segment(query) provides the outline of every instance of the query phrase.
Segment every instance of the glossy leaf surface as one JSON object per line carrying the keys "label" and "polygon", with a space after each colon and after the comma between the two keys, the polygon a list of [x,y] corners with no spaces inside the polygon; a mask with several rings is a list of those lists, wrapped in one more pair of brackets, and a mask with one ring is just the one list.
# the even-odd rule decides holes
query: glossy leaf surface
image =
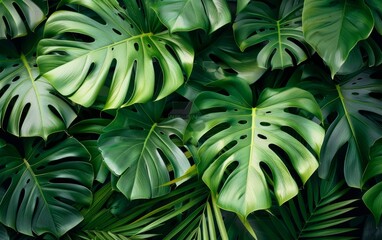
{"label": "glossy leaf surface", "polygon": [[14,146],[9,144],[3,145],[0,149],[0,196],[0,222],[26,235],[41,235],[45,233],[50,233],[57,237],[62,235],[75,226],[82,220],[82,216],[73,204],[85,205],[90,204],[93,195],[89,189],[93,180],[93,171],[89,161],[89,154],[83,146],[75,139],[69,138],[59,143],[49,147],[44,147],[44,141],[33,142],[29,140],[25,145],[25,156],[21,155],[18,150]]}
{"label": "glossy leaf surface", "polygon": [[158,25],[150,12],[149,3],[144,2],[146,7],[144,12],[138,5],[136,1],[127,4],[126,10],[121,7],[116,0],[94,1],[70,0],[66,3],[79,5],[94,12],[93,16],[87,16],[85,12],[81,13],[73,11],[56,11],[48,20],[45,27],[45,38],[40,42],[38,62],[41,73],[60,93],[68,97],[75,102],[87,107],[93,104],[101,90],[106,87],[108,88],[107,98],[104,104],[104,109],[117,108],[121,106],[163,98],[177,89],[183,82],[183,70],[188,77],[192,71],[193,55],[193,50],[187,42],[175,34],[170,34]]}
{"label": "glossy leaf surface", "polygon": [[[290,113],[288,108],[295,108],[307,111],[320,118],[321,114],[319,108],[312,95],[305,91],[297,88],[285,89],[267,89],[263,91],[253,108],[252,93],[247,84],[237,81],[227,81],[221,83],[228,95],[211,92],[205,92],[200,94],[195,101],[195,108],[203,114],[192,121],[184,138],[198,148],[194,153],[199,171],[203,175],[203,179],[213,192],[218,195],[218,204],[221,208],[235,212],[244,217],[256,210],[269,208],[271,204],[269,189],[262,164],[266,165],[272,173],[272,178],[274,185],[274,193],[280,205],[295,196],[298,191],[297,185],[286,165],[294,169],[304,183],[318,167],[318,163],[313,153],[308,150],[306,146],[289,133],[287,128],[295,130],[318,155],[324,135],[324,130],[316,123],[299,115]],[[287,157],[281,157],[282,151]],[[229,175],[224,176],[227,170]]]}

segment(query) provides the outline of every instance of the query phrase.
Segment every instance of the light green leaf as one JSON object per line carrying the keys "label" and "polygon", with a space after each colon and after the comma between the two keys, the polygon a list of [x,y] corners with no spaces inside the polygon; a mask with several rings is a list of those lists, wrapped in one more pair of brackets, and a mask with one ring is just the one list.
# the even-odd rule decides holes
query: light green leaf
{"label": "light green leaf", "polygon": [[14,38],[23,36],[27,35],[29,29],[33,31],[45,18],[47,13],[48,8],[46,0],[2,0],[0,3],[0,39],[5,39],[9,37]]}
{"label": "light green leaf", "polygon": [[[117,1],[113,0],[98,1],[68,0],[68,4],[77,4],[96,13],[91,17],[85,15],[86,11],[82,13],[71,11],[57,11],[51,15],[46,24],[44,33],[46,38],[40,41],[38,52],[39,56],[37,61],[41,72],[60,93],[68,97],[75,102],[87,107],[93,104],[102,88],[108,87],[107,99],[104,108],[109,109],[162,98],[176,90],[183,82],[183,70],[188,78],[191,72],[193,61],[193,49],[185,40],[175,34],[170,34],[159,27],[152,27],[155,23],[147,24],[148,19],[153,21],[151,15],[146,19],[142,9],[138,7],[136,1],[128,5],[126,10],[119,6]],[[75,35],[81,37],[69,37]]]}
{"label": "light green leaf", "polygon": [[213,32],[231,22],[231,14],[226,0],[163,0],[161,1],[156,1],[154,8],[161,20],[171,32],[184,31],[189,31],[197,29],[202,29],[209,33]]}
{"label": "light green leaf", "polygon": [[[376,222],[378,224],[382,215],[382,182],[377,180],[377,183],[373,185],[370,189],[368,189],[362,198],[365,204],[370,210],[373,214]],[[371,179],[382,175],[382,141],[380,140],[370,149],[370,161],[367,166],[363,175],[362,181],[363,185]]]}
{"label": "light green leaf", "polygon": [[242,51],[251,46],[261,49],[256,57],[260,67],[264,68],[281,69],[298,64],[306,60],[310,52],[309,47],[304,40],[301,25],[302,1],[296,0],[291,1],[283,1],[279,9],[273,8],[264,2],[256,1],[251,2],[246,8],[237,15],[235,22],[233,26],[236,40],[239,46]]}
{"label": "light green leaf", "polygon": [[176,140],[182,139],[186,123],[183,119],[179,118],[160,120],[164,105],[164,101],[151,103],[143,105],[138,104],[134,106],[136,110],[124,109],[119,110],[116,119],[105,129],[106,133],[100,135],[99,146],[105,162],[110,170],[119,178],[117,184],[118,189],[129,199],[137,199],[158,197],[167,193],[170,191],[170,186],[164,185],[171,180],[168,167],[171,168],[176,179],[181,176],[189,169],[190,164],[187,158],[182,151],[176,144]]}
{"label": "light green leaf", "polygon": [[93,171],[89,161],[89,154],[86,150],[78,141],[73,138],[69,138],[51,146],[51,143],[46,146],[44,141],[28,141],[25,145],[24,149],[25,155],[21,155],[18,150],[12,145],[8,144],[0,149],[0,197],[0,222],[7,226],[12,228],[21,233],[32,236],[37,235],[39,236],[45,233],[50,233],[58,237],[77,225],[82,220],[82,216],[77,209],[73,207],[73,204],[85,205],[90,204],[93,195],[89,189],[93,180]]}
{"label": "light green leaf", "polygon": [[333,78],[338,71],[347,59],[350,52],[360,40],[367,38],[371,32],[374,24],[372,15],[367,5],[361,0],[341,0],[335,1],[325,0],[321,1],[311,0],[305,0],[302,19],[303,23],[303,30],[305,39],[317,52],[329,67]]}
{"label": "light green leaf", "polygon": [[[318,167],[316,158],[303,143],[296,139],[297,135],[301,136],[316,154],[319,153],[324,134],[324,130],[316,123],[297,114],[294,114],[287,109],[294,108],[310,112],[313,116],[322,117],[319,107],[311,94],[303,90],[295,88],[285,89],[267,89],[262,92],[255,107],[252,106],[252,93],[248,85],[239,81],[225,81],[219,84],[229,93],[203,92],[194,101],[194,106],[202,115],[192,120],[185,135],[186,140],[197,148],[193,153],[200,173],[212,192],[218,196],[218,204],[221,208],[235,212],[244,217],[256,210],[269,208],[271,205],[270,192],[262,164],[266,165],[272,173],[271,177],[275,195],[280,205],[295,196],[298,191],[298,187],[286,165],[290,165],[297,173],[304,183]],[[292,128],[297,134],[290,134]],[[282,157],[284,151],[286,157]]]}
{"label": "light green leaf", "polygon": [[44,77],[39,77],[39,72],[36,63],[36,57],[33,56],[34,48],[28,53],[17,53],[13,45],[10,41],[3,40],[1,44],[4,48],[0,49],[0,119],[2,128],[14,135],[22,137],[40,136],[45,139],[52,133],[63,131],[71,124],[76,117],[76,114],[70,104],[61,97],[59,95]]}
{"label": "light green leaf", "polygon": [[369,149],[374,143],[378,139],[382,137],[382,130],[380,126],[374,119],[382,116],[382,102],[378,97],[382,88],[381,81],[378,77],[377,73],[370,69],[360,73],[346,76],[337,83],[333,81],[326,74],[318,75],[318,68],[312,68],[305,71],[304,75],[306,79],[300,86],[310,91],[315,95],[319,97],[324,93],[325,97],[321,99],[320,103],[325,121],[328,126],[323,145],[320,159],[319,176],[325,179],[337,154],[343,146],[346,146],[345,154],[344,169],[345,180],[349,186],[360,188],[362,175],[367,163],[369,155]]}

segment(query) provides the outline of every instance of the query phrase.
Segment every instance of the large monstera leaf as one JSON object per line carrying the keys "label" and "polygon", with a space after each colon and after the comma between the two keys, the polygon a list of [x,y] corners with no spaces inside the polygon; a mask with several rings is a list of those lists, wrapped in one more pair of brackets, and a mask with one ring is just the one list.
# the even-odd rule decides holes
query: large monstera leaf
{"label": "large monstera leaf", "polygon": [[150,14],[149,1],[139,1],[145,8],[139,7],[137,1],[126,1],[126,10],[120,6],[116,0],[96,1],[74,0],[67,0],[66,3],[79,5],[95,13],[87,16],[85,10],[81,13],[70,11],[58,11],[52,14],[45,26],[45,38],[39,43],[39,51],[38,64],[43,76],[47,78],[58,91],[75,102],[85,106],[93,104],[101,90],[107,87],[108,95],[104,108],[109,109],[140,102],[163,98],[177,89],[183,82],[183,70],[188,77],[191,72],[193,60],[193,50],[187,42],[175,34],[170,34],[158,25],[159,20],[154,18],[156,13]]}
{"label": "large monstera leaf", "polygon": [[2,0],[0,3],[0,39],[5,39],[9,36],[13,38],[27,35],[28,31],[28,27],[32,31],[45,19],[48,9],[46,0],[39,0],[35,1],[29,0]]}
{"label": "large monstera leaf", "polygon": [[24,137],[39,136],[45,139],[51,134],[57,132],[65,130],[73,121],[77,116],[70,104],[61,97],[59,95],[44,77],[40,77],[36,62],[36,58],[33,54],[33,50],[26,53],[18,53],[13,45],[10,41],[5,40],[1,41],[2,49],[0,49],[0,119],[2,128],[14,135]]}
{"label": "large monstera leaf", "polygon": [[48,232],[58,237],[77,225],[82,219],[80,212],[72,204],[89,205],[92,199],[92,194],[89,189],[93,180],[93,172],[92,167],[89,162],[89,154],[86,150],[78,141],[73,138],[69,138],[51,146],[45,146],[45,141],[28,141],[25,145],[24,151],[25,155],[20,153],[13,145],[3,143],[0,149],[0,222],[7,226],[27,235],[41,235]]}
{"label": "large monstera leaf", "polygon": [[304,36],[307,42],[311,45],[330,68],[332,77],[337,73],[346,60],[350,52],[360,40],[367,38],[371,32],[374,26],[373,17],[367,5],[361,0],[318,1],[312,0],[306,0],[304,3],[303,18],[303,26]]}
{"label": "large monstera leaf", "polygon": [[267,68],[270,66],[274,69],[281,69],[298,64],[307,59],[307,56],[310,52],[308,45],[305,43],[302,31],[301,20],[302,8],[303,6],[302,1],[296,0],[283,2],[279,10],[271,7],[266,3],[258,1],[251,2],[245,9],[238,14],[233,26],[236,40],[242,51],[251,46],[255,46],[261,49],[256,57],[260,67]]}
{"label": "large monstera leaf", "polygon": [[378,140],[373,146],[370,151],[370,161],[367,166],[364,173],[362,179],[362,183],[364,187],[368,181],[371,181],[371,179],[377,179],[370,189],[368,189],[362,198],[365,204],[370,210],[373,214],[376,222],[379,223],[380,219],[382,215],[382,181],[378,180],[378,179],[382,174],[382,140]]}
{"label": "large monstera leaf", "polygon": [[215,31],[226,24],[230,23],[231,19],[230,11],[226,0],[163,0],[157,2],[154,8],[162,22],[169,28],[171,32],[182,31],[189,31],[197,29],[202,29],[210,33]]}
{"label": "large monstera leaf", "polygon": [[[311,94],[306,91],[297,88],[281,89],[265,89],[258,99],[255,107],[252,106],[252,93],[248,85],[238,81],[227,81],[222,83],[229,95],[212,92],[205,92],[199,95],[195,101],[195,108],[200,110],[200,116],[191,121],[185,137],[192,145],[197,147],[193,152],[200,173],[212,192],[218,196],[218,204],[221,208],[236,212],[244,217],[256,210],[269,208],[271,205],[270,190],[267,184],[265,166],[270,169],[274,186],[274,193],[280,205],[290,199],[298,193],[298,187],[287,166],[294,169],[304,184],[318,167],[318,163],[314,155],[319,153],[324,134],[324,130],[315,122],[297,114],[293,114],[290,109],[300,109],[320,118],[321,114],[319,107]],[[304,141],[297,140],[290,131],[298,133]],[[313,149],[314,153],[309,150],[305,143]]]}
{"label": "large monstera leaf", "polygon": [[[381,79],[370,70],[347,76],[338,82],[331,80],[329,76],[323,74],[319,76],[316,68],[311,69],[307,68],[305,72],[306,81],[303,82],[301,86],[310,91],[319,98],[323,116],[328,127],[322,149],[319,172],[320,177],[326,178],[332,164],[333,160],[342,147],[346,147],[346,152],[344,164],[344,173],[346,182],[350,186],[360,188],[362,175],[369,156],[369,150],[376,140],[382,137],[382,129],[376,119],[382,117],[382,102],[378,96],[382,91]],[[322,93],[326,96],[322,99]]]}
{"label": "large monstera leaf", "polygon": [[182,151],[175,142],[183,137],[183,133],[187,123],[183,119],[177,118],[164,120],[160,120],[164,105],[164,101],[154,103],[140,104],[135,105],[135,110],[125,109],[119,110],[116,119],[105,129],[106,133],[102,134],[99,140],[99,145],[105,162],[111,171],[118,177],[117,187],[128,199],[137,199],[158,197],[169,192],[170,187],[166,185],[170,180],[169,166],[172,170],[175,178],[182,176],[190,166],[189,161]]}
{"label": "large monstera leaf", "polygon": [[375,28],[378,32],[378,33],[382,35],[382,9],[379,1],[377,0],[366,0],[365,2],[369,7],[373,15],[374,19],[374,24]]}

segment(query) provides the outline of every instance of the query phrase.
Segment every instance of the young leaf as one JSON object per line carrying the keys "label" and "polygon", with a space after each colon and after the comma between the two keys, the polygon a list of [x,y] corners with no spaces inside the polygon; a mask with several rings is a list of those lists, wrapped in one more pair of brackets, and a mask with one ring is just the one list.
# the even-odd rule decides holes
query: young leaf
{"label": "young leaf", "polygon": [[164,185],[171,180],[168,168],[170,165],[173,169],[175,178],[182,176],[189,168],[190,164],[187,158],[179,147],[175,143],[176,139],[182,139],[186,123],[183,119],[177,118],[164,120],[160,120],[164,105],[164,101],[159,102],[135,105],[136,111],[128,109],[119,109],[116,119],[105,129],[105,133],[101,134],[99,141],[99,146],[104,158],[104,161],[112,172],[119,177],[117,184],[118,189],[129,199],[137,199],[158,197],[167,193],[170,191],[170,187]]}
{"label": "young leaf", "polygon": [[317,52],[329,67],[333,78],[338,71],[347,59],[350,52],[359,41],[368,37],[374,27],[373,17],[367,5],[361,0],[340,0],[336,1],[324,0],[320,1],[312,0],[305,0],[302,17],[304,35],[305,39]]}
{"label": "young leaf", "polygon": [[0,196],[0,222],[7,226],[16,230],[21,233],[32,236],[35,235],[39,236],[45,233],[50,233],[57,237],[61,236],[69,230],[74,227],[82,220],[82,216],[72,204],[89,205],[92,199],[92,194],[89,189],[93,181],[93,172],[92,167],[88,161],[90,157],[88,152],[78,141],[73,138],[69,138],[48,148],[43,141],[39,141],[35,142],[29,141],[25,144],[25,156],[21,155],[17,149],[12,145],[8,144],[0,148]]}
{"label": "young leaf", "polygon": [[302,1],[296,0],[291,1],[283,1],[280,9],[272,8],[266,3],[259,1],[252,2],[242,11],[237,16],[233,26],[236,40],[239,46],[242,51],[251,46],[254,46],[260,49],[259,53],[255,56],[260,67],[264,68],[281,69],[298,64],[306,60],[310,51],[308,45],[305,43],[301,27]]}
{"label": "young leaf", "polygon": [[154,9],[157,13],[160,19],[171,32],[184,31],[189,31],[197,29],[202,29],[209,33],[213,32],[225,25],[231,21],[231,14],[226,0],[163,0],[158,2],[154,5]]}
{"label": "young leaf", "polygon": [[[199,171],[203,175],[203,179],[214,194],[218,195],[218,204],[221,208],[235,212],[244,217],[256,210],[269,208],[271,204],[269,189],[264,172],[260,164],[264,164],[271,170],[274,183],[274,192],[280,205],[297,194],[299,188],[285,164],[291,164],[304,183],[318,167],[316,158],[303,143],[296,139],[297,135],[301,136],[316,154],[319,153],[324,134],[324,130],[316,123],[299,115],[288,112],[289,107],[307,111],[320,119],[321,115],[319,107],[311,94],[306,91],[297,88],[281,89],[267,89],[262,92],[255,107],[252,106],[252,92],[247,84],[239,81],[225,81],[220,84],[227,91],[228,95],[212,92],[202,92],[194,102],[195,108],[201,112],[201,116],[191,120],[184,139],[198,148],[194,153]],[[286,128],[294,130],[297,134],[293,135]],[[283,158],[281,152],[285,153],[289,157]],[[223,176],[228,171],[228,177]]]}
{"label": "young leaf", "polygon": [[[89,16],[86,15],[86,11],[81,12],[67,11],[58,11],[52,14],[46,24],[44,33],[46,38],[40,41],[38,52],[39,56],[37,60],[42,75],[62,94],[68,97],[75,102],[87,107],[93,104],[102,88],[107,86],[106,81],[110,76],[110,87],[104,108],[109,109],[163,98],[177,89],[183,82],[183,70],[189,76],[192,69],[194,50],[185,40],[175,34],[171,34],[160,27],[155,27],[156,21],[148,11],[150,6],[145,6],[146,12],[138,7],[136,1],[130,2],[126,5],[126,10],[119,6],[116,0],[95,1],[75,0],[67,0],[67,4],[76,4],[95,13]],[[153,24],[145,24],[150,20]]]}

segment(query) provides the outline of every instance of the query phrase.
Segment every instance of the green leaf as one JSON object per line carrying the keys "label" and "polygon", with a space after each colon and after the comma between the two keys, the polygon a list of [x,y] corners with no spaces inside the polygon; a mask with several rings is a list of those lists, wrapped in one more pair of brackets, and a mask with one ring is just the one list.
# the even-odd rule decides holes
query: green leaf
{"label": "green leaf", "polygon": [[155,2],[154,9],[163,23],[171,32],[184,31],[189,31],[197,29],[202,29],[207,32],[211,33],[231,22],[231,14],[226,0],[164,0]]}
{"label": "green leaf", "polygon": [[348,57],[350,52],[360,40],[367,38],[371,32],[374,24],[372,15],[367,5],[361,0],[343,0],[335,1],[325,0],[321,1],[309,0],[305,0],[302,17],[303,25],[303,29],[305,40],[314,48],[330,69],[332,77],[337,73]]}
{"label": "green leaf", "polygon": [[[297,197],[291,200],[286,204],[280,207],[275,206],[271,209],[271,213],[266,216],[255,213],[255,218],[259,228],[263,230],[264,235],[264,239],[274,239],[275,228],[280,235],[279,239],[343,239],[351,233],[357,230],[356,226],[351,227],[351,220],[357,218],[357,208],[355,202],[358,200],[351,197],[349,190],[344,181],[339,182],[335,181],[331,182],[336,175],[332,173],[328,180],[319,179],[317,175],[312,176]],[[287,229],[287,232],[281,232],[283,229]],[[312,205],[311,209],[308,205]]]}
{"label": "green leaf", "polygon": [[[252,106],[252,93],[248,85],[239,81],[225,81],[221,83],[228,95],[212,92],[201,93],[194,102],[194,108],[199,110],[202,116],[192,119],[184,138],[191,144],[198,147],[194,153],[194,157],[200,173],[203,174],[203,180],[218,197],[218,204],[221,208],[235,212],[244,217],[256,210],[269,208],[271,204],[269,189],[262,164],[266,165],[272,173],[275,196],[280,204],[290,199],[298,193],[298,187],[286,165],[291,165],[304,183],[318,167],[317,159],[304,145],[305,141],[317,155],[320,151],[320,147],[324,136],[324,131],[318,124],[288,110],[293,108],[308,112],[320,119],[321,115],[319,107],[311,94],[303,90],[295,88],[285,89],[267,89],[262,92],[255,107]],[[303,143],[296,139],[297,135],[301,135]],[[291,134],[290,130],[295,131],[297,134]],[[229,176],[224,176],[227,171]]]}
{"label": "green leaf", "polygon": [[372,38],[368,38],[357,43],[357,45],[353,48],[344,64],[342,65],[337,74],[344,75],[351,74],[360,70],[366,66],[369,67],[373,67],[382,64],[382,51],[380,43],[376,41]]}
{"label": "green leaf", "polygon": [[0,39],[5,39],[9,37],[14,38],[24,36],[28,34],[28,30],[34,30],[45,18],[48,10],[47,1],[45,0],[2,0],[0,3]]}
{"label": "green leaf", "polygon": [[374,26],[378,33],[382,35],[382,9],[381,4],[379,0],[365,0],[366,3],[369,7],[373,15],[374,21]]}
{"label": "green leaf", "polygon": [[[373,214],[376,222],[378,224],[382,215],[382,182],[379,180],[377,180],[377,183],[373,185],[370,189],[368,189],[362,198],[365,204],[370,210]],[[363,185],[368,181],[373,178],[375,178],[382,175],[382,141],[380,140],[375,143],[375,144],[370,151],[370,160],[366,168],[362,179]]]}
{"label": "green leaf", "polygon": [[8,144],[0,149],[0,197],[0,222],[7,226],[12,228],[21,233],[32,236],[35,234],[39,236],[45,233],[50,233],[57,237],[62,235],[75,226],[83,219],[78,210],[72,206],[73,204],[86,205],[90,204],[93,195],[89,189],[93,180],[93,173],[91,165],[88,162],[89,158],[89,154],[86,150],[78,141],[73,138],[69,138],[51,146],[46,146],[43,141],[27,141],[24,147],[25,155],[21,155],[17,149],[12,145]]}
{"label": "green leaf", "polygon": [[0,223],[0,239],[4,240],[8,240],[10,239],[6,228],[2,225]]}
{"label": "green leaf", "polygon": [[382,116],[382,101],[377,97],[381,92],[382,87],[380,79],[375,75],[373,70],[368,70],[355,74],[343,77],[339,83],[334,82],[326,74],[318,75],[317,68],[306,70],[305,75],[307,81],[303,82],[300,86],[318,96],[324,93],[325,97],[321,99],[320,103],[324,118],[328,126],[321,152],[319,172],[320,177],[326,178],[332,164],[333,160],[338,153],[342,152],[341,148],[346,147],[345,153],[344,172],[346,182],[350,186],[360,188],[362,175],[367,163],[366,160],[369,156],[369,149],[374,143],[378,139],[382,137],[382,129],[378,123],[372,119]]}
{"label": "green leaf", "polygon": [[81,13],[70,11],[57,11],[51,15],[46,24],[44,33],[46,38],[40,41],[38,52],[39,56],[37,60],[41,72],[60,93],[68,97],[75,102],[87,107],[93,104],[101,90],[107,92],[107,97],[104,108],[109,109],[162,98],[175,91],[183,82],[183,70],[188,78],[191,72],[193,61],[193,49],[185,40],[175,34],[171,34],[156,25],[156,21],[147,11],[148,5],[144,14],[135,1],[127,6],[126,10],[119,6],[117,1],[113,0],[98,1],[68,0],[68,4],[77,4],[96,13],[88,17],[85,10]]}
{"label": "green leaf", "polygon": [[242,51],[251,46],[261,49],[256,57],[259,66],[264,68],[281,69],[298,64],[306,60],[309,53],[310,53],[309,46],[305,43],[302,31],[301,25],[302,1],[296,0],[292,1],[284,1],[279,10],[263,2],[257,1],[252,2],[242,11],[237,16],[233,26],[236,40],[239,46]]}
{"label": "green leaf", "polygon": [[182,176],[189,168],[190,164],[187,158],[182,151],[176,144],[177,139],[182,139],[186,123],[183,119],[178,118],[161,120],[160,118],[164,107],[164,101],[159,102],[135,105],[135,110],[125,109],[119,110],[116,119],[105,129],[106,133],[100,135],[99,144],[105,162],[110,170],[119,178],[117,184],[118,189],[129,199],[154,198],[165,194],[170,191],[170,187],[163,185],[171,180],[168,167],[172,167],[175,178]]}
{"label": "green leaf", "polygon": [[72,122],[76,118],[76,114],[69,103],[64,100],[54,89],[45,78],[39,76],[39,72],[36,63],[36,58],[33,56],[34,50],[28,53],[17,53],[12,43],[6,40],[2,40],[0,44],[4,46],[0,51],[0,90],[3,94],[0,94],[0,119],[2,127],[7,131],[14,135],[24,137],[39,136],[45,139],[51,134],[57,132],[64,131]]}

